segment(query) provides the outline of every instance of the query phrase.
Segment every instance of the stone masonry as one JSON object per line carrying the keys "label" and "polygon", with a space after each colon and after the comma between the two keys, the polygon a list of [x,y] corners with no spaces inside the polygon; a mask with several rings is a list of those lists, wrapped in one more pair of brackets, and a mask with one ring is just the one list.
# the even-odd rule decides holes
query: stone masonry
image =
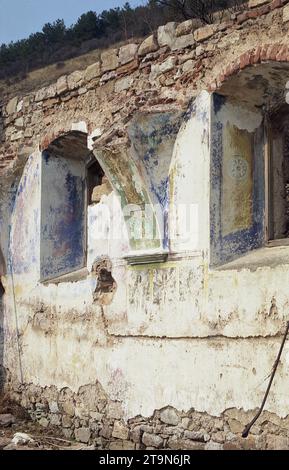
{"label": "stone masonry", "polygon": [[[1,101],[0,128],[0,195],[5,193],[15,174],[20,174],[31,153],[47,149],[52,142],[71,131],[78,131],[87,134],[91,150],[101,146],[103,150],[129,147],[131,141],[126,129],[137,114],[181,112],[184,122],[193,104],[193,99],[203,90],[213,93],[230,77],[247,67],[272,61],[285,64],[289,62],[289,0],[250,0],[246,9],[234,14],[227,21],[194,29],[193,22],[189,20],[179,24],[173,22],[163,26],[140,43],[131,43],[102,52],[100,60],[86,68],[61,77],[54,83],[49,83],[37,90],[23,90],[19,84],[19,94],[15,97],[9,88]],[[168,405],[154,411],[151,416],[137,415],[126,419],[122,401],[110,399],[101,384],[101,380],[83,385],[76,391],[67,387],[43,386],[17,382],[11,371],[6,370],[5,392],[11,399],[27,409],[31,417],[43,427],[54,426],[61,428],[65,438],[95,445],[99,449],[185,449],[189,450],[248,449],[289,449],[289,415],[284,417],[265,411],[247,439],[240,437],[243,429],[256,413],[256,409],[246,410],[232,407],[215,416],[193,409],[180,410]],[[111,192],[105,179],[93,196],[95,203]],[[107,323],[103,321],[109,347],[121,337],[132,337],[133,333],[118,333],[109,337]],[[53,316],[47,318],[48,328],[44,325],[42,335],[45,339],[49,337]],[[242,335],[238,332],[227,336],[235,345]],[[72,319],[69,315],[64,336],[69,334]],[[106,341],[102,338],[98,338],[88,350]],[[99,324],[104,320],[103,310],[99,307]],[[274,330],[270,337],[275,340],[280,331]],[[110,302],[116,286],[114,282],[109,297]],[[53,294],[58,301],[57,287],[53,286]],[[269,314],[261,322],[271,321]],[[79,332],[78,342],[85,341]],[[228,322],[235,312],[231,309]],[[217,345],[215,350],[221,350],[223,346]],[[157,333],[158,340],[165,336]],[[253,335],[246,333],[251,342]],[[267,340],[265,333],[260,340]],[[258,334],[253,340],[260,341]]]}
{"label": "stone masonry", "polygon": [[[46,148],[48,144],[58,136],[71,129],[76,122],[83,121],[89,132],[95,131],[95,122],[98,123],[97,136],[91,136],[95,142],[101,136],[113,140],[124,133],[127,124],[137,112],[157,112],[175,109],[186,109],[191,99],[203,89],[214,91],[226,78],[249,65],[271,60],[287,62],[289,58],[289,51],[286,40],[288,33],[289,6],[286,0],[275,0],[270,2],[250,2],[247,10],[231,16],[230,20],[220,24],[208,25],[193,31],[193,23],[189,21],[180,24],[172,23],[159,28],[157,33],[147,38],[140,44],[130,44],[103,52],[100,61],[89,66],[83,71],[76,71],[67,76],[60,77],[57,82],[22,96],[9,96],[9,87],[6,96],[2,97],[0,167],[2,174],[14,166],[23,166],[27,157],[39,141],[41,148]],[[109,131],[113,126],[114,132]]]}
{"label": "stone masonry", "polygon": [[99,383],[82,386],[77,393],[73,393],[68,387],[58,391],[55,386],[42,388],[38,386],[16,384],[8,381],[9,393],[10,398],[28,410],[31,417],[43,427],[54,426],[61,428],[65,438],[72,439],[95,446],[96,449],[125,450],[143,449],[200,450],[273,450],[288,449],[289,443],[289,416],[282,419],[273,413],[265,412],[254,426],[248,438],[242,439],[241,434],[245,426],[254,416],[257,410],[246,411],[234,408],[228,409],[219,416],[213,416],[191,409],[187,411],[179,410],[169,406],[154,412],[153,416],[147,417],[137,416],[126,421],[123,417],[122,402],[110,400]]}

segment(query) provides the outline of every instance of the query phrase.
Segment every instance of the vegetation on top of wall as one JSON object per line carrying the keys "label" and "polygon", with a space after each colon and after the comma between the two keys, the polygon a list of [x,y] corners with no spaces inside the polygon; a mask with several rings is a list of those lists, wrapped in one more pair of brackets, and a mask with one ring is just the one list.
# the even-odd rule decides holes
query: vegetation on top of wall
{"label": "vegetation on top of wall", "polygon": [[178,0],[156,0],[159,6],[167,7],[177,15],[181,15],[184,20],[195,18],[199,19],[203,22],[209,24],[214,22],[216,12],[221,13],[228,9],[237,7],[246,2],[246,0]]}
{"label": "vegetation on top of wall", "polygon": [[18,76],[21,80],[30,71],[54,63],[58,63],[86,53],[96,48],[106,48],[117,42],[143,37],[155,31],[157,27],[170,21],[182,21],[193,17],[204,23],[210,23],[214,21],[214,14],[228,8],[233,8],[242,4],[245,0],[221,0],[217,1],[211,0],[148,0],[145,5],[132,8],[128,2],[121,8],[115,8],[103,11],[99,16],[93,11],[89,11],[80,16],[74,25],[67,27],[62,19],[44,25],[41,32],[31,34],[28,38],[0,46],[0,79],[5,79],[12,76]]}

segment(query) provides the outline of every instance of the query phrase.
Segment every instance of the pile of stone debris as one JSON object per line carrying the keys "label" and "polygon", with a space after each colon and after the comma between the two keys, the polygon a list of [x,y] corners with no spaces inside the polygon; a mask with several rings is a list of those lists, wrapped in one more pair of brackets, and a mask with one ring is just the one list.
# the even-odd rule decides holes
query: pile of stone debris
{"label": "pile of stone debris", "polygon": [[89,446],[77,443],[71,440],[67,440],[60,437],[60,431],[52,427],[43,429],[38,423],[33,422],[22,408],[17,405],[6,402],[5,406],[0,401],[0,450],[94,450],[94,447]]}

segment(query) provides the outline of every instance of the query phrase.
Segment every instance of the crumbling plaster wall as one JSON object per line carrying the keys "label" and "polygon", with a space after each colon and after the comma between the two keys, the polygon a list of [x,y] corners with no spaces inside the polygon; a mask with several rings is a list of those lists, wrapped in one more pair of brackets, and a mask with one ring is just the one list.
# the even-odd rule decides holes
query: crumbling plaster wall
{"label": "crumbling plaster wall", "polygon": [[[118,286],[111,304],[106,306],[93,303],[93,293],[97,282],[92,273],[80,281],[42,284],[36,276],[39,269],[39,210],[41,199],[38,193],[41,155],[38,151],[28,160],[19,187],[12,216],[11,253],[15,299],[14,303],[12,280],[9,274],[5,277],[5,359],[7,368],[16,372],[17,342],[15,326],[15,307],[20,335],[21,365],[24,381],[43,385],[55,385],[59,388],[67,386],[76,392],[81,385],[99,380],[111,399],[122,401],[127,419],[139,413],[147,416],[168,403],[179,409],[195,408],[216,415],[233,406],[251,410],[257,405],[263,388],[255,390],[265,372],[269,371],[274,357],[274,348],[286,317],[287,293],[287,266],[261,268],[255,271],[241,270],[216,271],[208,268],[209,237],[208,228],[209,186],[209,112],[212,99],[204,92],[197,100],[188,120],[183,123],[174,147],[173,161],[179,172],[173,180],[172,202],[183,195],[185,201],[185,188],[192,202],[207,208],[197,236],[200,244],[179,252],[165,264],[128,267],[122,258],[129,248],[121,243],[111,251],[93,240],[93,227],[90,232],[93,254],[90,259],[105,254],[113,258],[112,274]],[[285,354],[283,370],[267,408],[282,415],[287,414],[283,393],[287,375]],[[190,169],[193,163],[194,173],[208,179],[206,184],[192,186]],[[121,206],[117,208],[114,221],[121,220]],[[271,300],[276,297],[276,309],[271,313]],[[255,359],[248,363],[248,353]],[[230,385],[238,383],[243,384],[240,388]],[[204,369],[211,373],[203,374]]]}
{"label": "crumbling plaster wall", "polygon": [[[189,29],[177,36],[175,25],[171,28],[174,47],[163,43],[164,29],[158,31],[158,41],[152,36],[136,50],[129,46],[121,51],[111,51],[106,57],[111,63],[94,64],[84,72],[76,72],[41,90],[5,103],[2,153],[1,202],[4,225],[11,226],[11,241],[4,230],[4,245],[10,246],[14,278],[9,270],[3,280],[5,291],[5,348],[4,363],[14,378],[20,380],[20,365],[24,382],[42,386],[68,387],[76,393],[81,386],[99,381],[111,399],[121,401],[125,419],[138,415],[149,416],[157,409],[170,405],[182,410],[194,409],[216,416],[231,407],[253,409],[259,404],[265,388],[264,377],[270,372],[288,313],[288,263],[282,262],[277,266],[268,264],[253,270],[242,266],[220,269],[210,269],[210,236],[209,232],[211,95],[202,89],[216,88],[221,64],[230,66],[233,60],[262,43],[280,43],[279,49],[284,51],[288,37],[288,25],[281,1],[271,12],[271,4],[254,16],[237,17],[225,25],[209,26],[193,34]],[[105,197],[103,202],[109,204],[123,191],[123,200],[130,203],[159,201],[168,216],[168,239],[172,234],[171,253],[167,263],[128,267],[123,257],[131,247],[128,239],[105,247],[104,240],[98,247],[93,240],[93,209],[89,209],[89,244],[88,271],[97,255],[106,255],[112,258],[112,274],[118,288],[110,305],[100,305],[92,301],[97,281],[90,271],[83,280],[44,284],[39,282],[39,174],[37,170],[40,154],[55,138],[70,131],[80,129],[87,132],[89,144],[111,180],[115,193]],[[266,408],[281,416],[289,415],[287,349]],[[184,240],[181,214],[176,213],[180,204],[189,202],[194,206],[193,215],[199,223]],[[18,357],[15,312],[18,319],[21,364],[14,359]],[[114,219],[122,223],[122,201],[118,201]],[[166,139],[166,134],[173,135],[163,153],[160,148]],[[16,169],[25,167],[19,184]],[[169,246],[166,241],[153,247],[162,250]],[[116,159],[122,151],[121,166],[115,166]],[[18,193],[15,200],[7,196],[15,193],[15,180]],[[142,254],[148,246],[135,246]],[[158,153],[163,155],[161,163],[155,158]],[[150,158],[159,168],[152,170]],[[137,180],[130,178],[131,167]],[[130,60],[120,58],[126,53]],[[14,181],[8,178],[15,173]]]}

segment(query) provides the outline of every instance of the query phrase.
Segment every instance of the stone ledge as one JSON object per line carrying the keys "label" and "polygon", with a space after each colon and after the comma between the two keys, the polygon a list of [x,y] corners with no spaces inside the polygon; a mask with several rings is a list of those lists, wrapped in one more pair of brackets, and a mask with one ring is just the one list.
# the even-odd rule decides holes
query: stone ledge
{"label": "stone ledge", "polygon": [[138,265],[142,265],[156,263],[163,263],[167,261],[168,257],[168,253],[164,252],[156,253],[158,252],[154,253],[133,254],[129,254],[123,258],[128,262],[128,264],[133,266]]}

